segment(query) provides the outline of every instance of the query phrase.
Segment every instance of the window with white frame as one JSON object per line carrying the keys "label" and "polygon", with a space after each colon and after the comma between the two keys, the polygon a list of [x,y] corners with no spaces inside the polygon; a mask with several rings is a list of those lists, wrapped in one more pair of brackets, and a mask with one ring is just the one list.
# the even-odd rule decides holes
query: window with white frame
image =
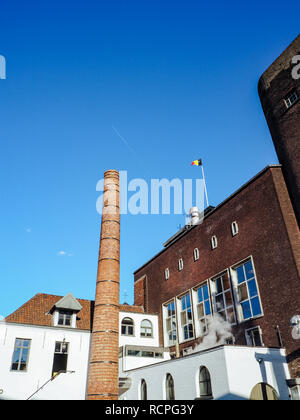
{"label": "window with white frame", "polygon": [[165,271],[165,280],[168,280],[170,275],[169,268],[166,268]]}
{"label": "window with white frame", "polygon": [[208,284],[207,282],[197,289],[197,315],[200,326],[200,336],[201,336],[207,333],[208,329],[208,319],[211,315],[211,309],[210,298],[209,293]]}
{"label": "window with white frame", "polygon": [[134,322],[131,318],[125,317],[127,318],[123,318],[121,322],[121,334],[124,335],[129,336],[133,336],[134,334]]}
{"label": "window with white frame", "polygon": [[72,321],[73,311],[65,310],[59,310],[58,315],[58,320],[57,324],[60,326],[70,326],[72,325]]}
{"label": "window with white frame", "polygon": [[183,260],[181,257],[178,261],[178,270],[181,271],[183,270]]}
{"label": "window with white frame", "polygon": [[29,357],[29,353],[31,341],[31,339],[28,339],[16,338],[12,360],[11,369],[13,371],[27,371]]}
{"label": "window with white frame", "polygon": [[289,108],[293,106],[300,98],[299,94],[297,90],[293,90],[284,100],[287,108]]}
{"label": "window with white frame", "polygon": [[211,239],[211,245],[212,249],[216,249],[218,245],[217,237],[214,235]]}
{"label": "window with white frame", "polygon": [[232,236],[236,236],[237,235],[239,231],[237,222],[235,220],[231,225]]}
{"label": "window with white frame", "polygon": [[263,346],[262,335],[261,329],[260,326],[245,330],[245,333],[247,345],[252,347],[259,346]]}
{"label": "window with white frame", "polygon": [[196,248],[194,250],[194,261],[197,261],[199,258],[199,250],[200,249]]}
{"label": "window with white frame", "polygon": [[152,324],[150,320],[149,320],[146,319],[141,322],[140,332],[140,336],[143,337],[152,337],[153,335],[153,329]]}
{"label": "window with white frame", "polygon": [[175,344],[177,339],[176,315],[175,308],[175,303],[176,302],[172,301],[165,306],[165,328],[167,339],[168,346],[171,346]]}
{"label": "window with white frame", "polygon": [[180,301],[180,321],[182,332],[182,336],[183,340],[187,340],[193,338],[194,336],[193,325],[193,321],[192,310],[190,294],[188,292],[187,294],[183,296],[179,299]]}
{"label": "window with white frame", "polygon": [[223,317],[223,319],[231,324],[236,323],[232,293],[229,276],[226,270],[224,273],[215,278],[211,279],[211,287],[214,298],[214,306],[215,310],[219,315]]}
{"label": "window with white frame", "polygon": [[239,317],[241,321],[245,320],[262,315],[262,309],[258,289],[255,273],[251,258],[244,263],[236,267],[232,270],[233,276],[233,280],[235,284],[237,292],[238,304],[238,309]]}

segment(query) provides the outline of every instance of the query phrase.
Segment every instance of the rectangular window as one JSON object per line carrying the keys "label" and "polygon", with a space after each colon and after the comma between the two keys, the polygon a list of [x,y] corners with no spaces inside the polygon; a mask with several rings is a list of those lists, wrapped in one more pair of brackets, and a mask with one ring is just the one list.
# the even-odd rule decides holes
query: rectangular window
{"label": "rectangular window", "polygon": [[236,323],[232,294],[228,272],[226,270],[223,274],[212,280],[212,288],[214,292],[214,306],[217,313],[222,316],[224,320],[232,324]]}
{"label": "rectangular window", "polygon": [[165,324],[168,341],[168,346],[171,346],[175,344],[177,339],[176,324],[176,318],[175,305],[174,301],[173,301],[166,305],[166,315]]}
{"label": "rectangular window", "polygon": [[67,326],[71,326],[72,312],[73,311],[69,311],[63,310],[65,311],[59,311],[58,321],[58,325]]}
{"label": "rectangular window", "polygon": [[300,98],[298,92],[295,90],[289,94],[285,100],[286,107],[289,108],[293,106],[299,99]]}
{"label": "rectangular window", "polygon": [[184,260],[180,259],[178,261],[178,270],[181,271],[183,270],[183,261]]}
{"label": "rectangular window", "polygon": [[257,346],[263,346],[262,335],[260,327],[254,327],[256,328],[252,328],[245,331],[247,345],[250,346],[254,347]]}
{"label": "rectangular window", "polygon": [[200,325],[200,336],[201,336],[207,333],[208,329],[208,319],[211,315],[211,307],[209,294],[208,285],[206,282],[205,284],[198,289],[197,290],[197,315]]}
{"label": "rectangular window", "polygon": [[211,245],[212,249],[216,249],[218,245],[217,237],[215,236],[214,235],[211,239]]}
{"label": "rectangular window", "polygon": [[237,267],[233,270],[235,277],[238,298],[241,311],[241,320],[246,320],[258,316],[262,315],[262,311],[261,306],[255,274],[252,262],[253,261],[249,260],[241,265]]}
{"label": "rectangular window", "polygon": [[238,233],[238,226],[237,222],[233,222],[231,226],[232,236],[236,236]]}
{"label": "rectangular window", "polygon": [[169,268],[166,268],[165,271],[165,280],[168,280],[169,278]]}
{"label": "rectangular window", "polygon": [[62,341],[64,342],[56,342],[55,344],[55,348],[53,361],[52,376],[53,376],[57,375],[60,371],[65,372],[67,369],[67,361],[68,357],[69,343]]}
{"label": "rectangular window", "polygon": [[16,371],[27,371],[28,361],[29,357],[29,353],[31,341],[32,340],[28,339],[16,338],[15,343],[12,361],[11,370]]}
{"label": "rectangular window", "polygon": [[189,293],[180,298],[181,306],[180,318],[182,331],[183,335],[183,339],[186,340],[190,339],[194,337],[192,311],[190,294]]}

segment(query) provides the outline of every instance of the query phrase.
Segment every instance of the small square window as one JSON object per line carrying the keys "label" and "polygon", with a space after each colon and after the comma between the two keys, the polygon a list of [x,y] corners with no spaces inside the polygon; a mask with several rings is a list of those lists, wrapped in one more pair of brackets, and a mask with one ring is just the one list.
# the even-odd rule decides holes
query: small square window
{"label": "small square window", "polygon": [[289,108],[293,106],[300,98],[299,94],[298,94],[297,90],[294,90],[286,97],[284,101],[285,101],[286,107]]}

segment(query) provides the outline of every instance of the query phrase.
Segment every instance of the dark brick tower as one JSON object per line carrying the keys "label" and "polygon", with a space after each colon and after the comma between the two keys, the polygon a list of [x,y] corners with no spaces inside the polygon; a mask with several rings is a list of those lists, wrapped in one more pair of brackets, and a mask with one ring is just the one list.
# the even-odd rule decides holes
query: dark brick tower
{"label": "dark brick tower", "polygon": [[292,43],[270,67],[262,75],[258,86],[259,94],[263,109],[272,137],[279,161],[282,165],[283,172],[289,193],[296,215],[298,222],[300,226],[300,65],[300,34]]}
{"label": "dark brick tower", "polygon": [[89,367],[87,400],[118,400],[118,364],[119,334],[119,269],[120,247],[120,222],[119,199],[119,173],[114,170],[105,171],[104,178],[103,211],[102,218],[98,270],[91,344]]}

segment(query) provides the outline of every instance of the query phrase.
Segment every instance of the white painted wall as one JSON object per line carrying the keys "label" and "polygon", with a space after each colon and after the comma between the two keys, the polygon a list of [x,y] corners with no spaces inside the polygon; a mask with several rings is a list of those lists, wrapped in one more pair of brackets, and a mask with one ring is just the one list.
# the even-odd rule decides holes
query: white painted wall
{"label": "white painted wall", "polygon": [[[65,340],[69,345],[69,351],[67,369],[76,372],[71,374],[61,374],[36,395],[36,398],[51,399],[84,399],[87,376],[88,360],[90,341],[90,333],[82,330],[73,330],[69,328],[64,328],[31,326],[19,324],[6,324],[2,321],[0,325],[0,387],[3,391],[0,398],[7,399],[26,399],[48,380],[51,378],[53,362],[55,342]],[[27,371],[11,371],[11,365],[15,342],[15,338],[31,339],[31,344]]]}
{"label": "white painted wall", "polygon": [[[69,343],[67,370],[76,371],[73,373],[61,374],[39,391],[33,398],[60,400],[58,399],[72,399],[76,400],[85,399],[89,352],[91,335],[89,331],[75,329],[58,326],[46,327],[12,323],[6,323],[0,320],[0,388],[3,392],[0,397],[4,399],[26,399],[51,378],[53,362],[55,342],[64,340]],[[158,317],[154,315],[149,315],[126,312],[120,312],[120,324],[123,317],[129,317],[133,319],[135,324],[135,333],[133,337],[119,335],[119,345],[133,345],[157,347],[159,343],[158,330]],[[31,339],[31,344],[27,371],[11,371],[11,364],[16,338]],[[121,361],[120,367],[125,365],[127,369],[153,363],[153,358],[128,357]],[[153,326],[153,338],[140,338],[140,324],[143,319],[149,319]],[[164,354],[169,357],[168,353]],[[159,361],[162,359],[154,359]]]}
{"label": "white painted wall", "polygon": [[[132,345],[147,346],[158,347],[159,345],[158,315],[154,315],[139,313],[124,312],[120,312],[119,317],[119,331],[120,329],[119,344],[120,346],[127,345]],[[121,323],[123,318],[131,318],[134,322],[134,336],[125,336],[121,335]],[[153,329],[153,337],[140,337],[140,328],[141,322],[146,319],[152,322]]]}
{"label": "white painted wall", "polygon": [[[121,398],[129,400],[140,399],[140,386],[142,378],[147,382],[148,400],[165,400],[165,378],[167,373],[172,374],[175,385],[175,398],[182,400],[192,400],[199,397],[199,389],[198,378],[200,366],[206,366],[210,372],[214,399],[249,399],[252,389],[257,383],[266,382],[275,388],[281,399],[286,400],[290,398],[285,380],[289,378],[289,374],[286,362],[284,350],[254,347],[224,346],[191,355],[150,366],[125,372],[132,380],[132,386]],[[257,360],[257,354],[263,355],[259,357],[265,358],[266,374],[262,374],[261,364]]]}

